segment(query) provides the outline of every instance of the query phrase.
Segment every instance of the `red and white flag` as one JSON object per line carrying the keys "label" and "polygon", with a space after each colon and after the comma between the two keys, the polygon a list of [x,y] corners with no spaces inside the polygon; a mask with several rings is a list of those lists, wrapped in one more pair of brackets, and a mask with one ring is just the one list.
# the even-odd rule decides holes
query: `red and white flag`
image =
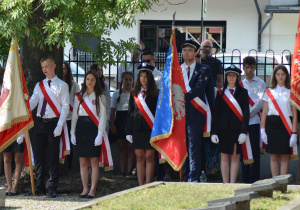
{"label": "red and white flag", "polygon": [[19,136],[27,131],[34,126],[32,115],[30,108],[28,92],[23,72],[19,54],[19,50],[18,43],[16,39],[12,39],[3,80],[3,83],[0,101],[0,152],[1,152],[16,140]]}
{"label": "red and white flag", "polygon": [[297,29],[297,33],[294,48],[292,62],[292,66],[291,73],[292,71],[291,78],[291,88],[290,99],[289,99],[292,105],[294,105],[299,111],[300,109],[300,14],[299,16],[298,25]]}

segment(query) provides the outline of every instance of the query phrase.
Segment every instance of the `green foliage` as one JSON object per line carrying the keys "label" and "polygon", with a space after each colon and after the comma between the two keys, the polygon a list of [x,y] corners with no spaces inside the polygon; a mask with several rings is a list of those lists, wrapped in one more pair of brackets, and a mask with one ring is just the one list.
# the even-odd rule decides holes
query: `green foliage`
{"label": "green foliage", "polygon": [[77,43],[75,37],[86,36],[100,39],[100,44],[95,48],[98,49],[94,52],[87,46],[87,51],[92,52],[101,64],[113,64],[113,55],[117,58],[124,56],[126,51],[130,49],[135,39],[125,40],[121,40],[116,44],[109,38],[111,31],[117,29],[122,25],[130,28],[135,23],[134,15],[138,12],[145,12],[151,7],[152,3],[159,0],[2,0],[0,3],[0,33],[4,37],[9,40],[13,37],[17,37],[21,45],[23,38],[27,37],[30,45],[38,47],[42,49],[45,47],[57,47],[64,46],[68,40],[76,47],[80,44],[85,44],[84,39],[81,43]]}

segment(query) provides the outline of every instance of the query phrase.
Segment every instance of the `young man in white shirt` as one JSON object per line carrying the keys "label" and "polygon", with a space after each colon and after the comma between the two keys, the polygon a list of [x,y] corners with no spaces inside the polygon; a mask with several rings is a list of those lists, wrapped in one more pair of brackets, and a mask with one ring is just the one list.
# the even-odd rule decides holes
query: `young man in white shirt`
{"label": "young man in white shirt", "polygon": [[[64,124],[66,121],[67,116],[69,112],[69,89],[67,84],[56,76],[55,71],[56,64],[52,57],[43,57],[40,61],[43,73],[47,77],[43,80],[44,88],[48,84],[50,93],[53,96],[52,101],[56,100],[61,107],[59,118],[56,115],[47,101],[46,101],[39,82],[35,86],[33,93],[30,99],[30,107],[32,111],[37,106],[37,115],[32,139],[31,140],[34,158],[36,175],[36,195],[46,195],[46,187],[44,181],[46,170],[45,162],[47,160],[50,177],[47,183],[48,195],[51,199],[56,197],[56,191],[59,180],[59,150],[60,140]],[[30,193],[26,194],[30,196]]]}
{"label": "young man in white shirt", "polygon": [[249,56],[244,58],[243,63],[243,68],[246,77],[241,81],[243,87],[248,90],[249,100],[250,117],[249,120],[249,135],[254,162],[255,163],[245,165],[241,158],[242,169],[243,183],[252,183],[260,179],[260,112],[263,107],[263,97],[266,86],[265,82],[258,77],[254,74],[256,69],[256,61],[254,57]]}

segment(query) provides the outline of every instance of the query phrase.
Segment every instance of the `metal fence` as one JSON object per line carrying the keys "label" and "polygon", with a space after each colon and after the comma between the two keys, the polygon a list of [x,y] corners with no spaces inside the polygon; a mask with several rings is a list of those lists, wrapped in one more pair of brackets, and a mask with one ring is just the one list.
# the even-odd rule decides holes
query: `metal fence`
{"label": "metal fence", "polygon": [[[275,52],[272,50],[268,50],[264,52],[258,52],[253,49],[247,52],[242,52],[237,49],[235,49],[230,52],[225,52],[225,51],[217,53],[213,57],[217,58],[222,62],[223,70],[227,67],[232,64],[236,65],[238,68],[243,69],[243,59],[247,56],[251,56],[255,57],[257,62],[256,71],[256,75],[258,76],[266,82],[268,87],[270,79],[272,73],[275,65],[280,64],[285,65],[290,72],[291,68],[291,64],[292,54],[289,50],[284,50],[281,52]],[[96,62],[93,58],[93,54],[77,51],[73,57],[69,55],[68,59],[64,58],[71,64],[72,72],[78,83],[78,78],[83,76],[87,72],[89,68],[92,63]],[[108,80],[109,85],[116,87],[116,83],[121,81],[115,81],[115,77],[116,79],[120,73],[121,61],[116,61],[116,65],[110,65],[103,69],[103,73]],[[160,52],[155,54],[156,60],[155,65],[157,69],[163,72],[167,55],[167,52]],[[124,59],[125,63],[124,67],[125,71],[133,69],[127,69],[131,66],[135,66],[135,63],[127,59],[131,57],[127,55]],[[178,53],[179,60],[182,64],[182,52]],[[135,67],[132,71],[138,71]],[[242,78],[244,77],[244,73],[242,73]]]}

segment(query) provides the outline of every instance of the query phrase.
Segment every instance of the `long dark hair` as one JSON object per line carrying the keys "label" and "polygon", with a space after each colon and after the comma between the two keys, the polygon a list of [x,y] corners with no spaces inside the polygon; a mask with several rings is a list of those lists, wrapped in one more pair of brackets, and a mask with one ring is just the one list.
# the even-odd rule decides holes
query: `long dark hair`
{"label": "long dark hair", "polygon": [[[223,85],[223,89],[222,96],[223,96],[226,89],[228,85],[227,74],[225,74],[225,81]],[[240,86],[239,81],[239,75],[235,74],[237,75],[236,85],[235,83],[236,88],[238,86]]]}
{"label": "long dark hair", "polygon": [[67,83],[69,88],[69,92],[71,91],[72,85],[73,76],[71,70],[69,63],[66,61],[64,61],[63,64],[64,64],[67,71],[66,76],[64,78],[64,82],[65,82]]}
{"label": "long dark hair", "polygon": [[[106,88],[104,81],[105,81],[105,78],[103,74],[103,71],[100,65],[96,63],[93,63],[90,67],[91,68],[88,70],[92,70],[96,72],[101,71],[102,72],[100,78],[99,76],[100,86],[103,92],[107,89]],[[101,69],[101,70],[98,69],[99,66]]]}
{"label": "long dark hair", "polygon": [[[86,83],[86,79],[87,75],[92,74],[96,79],[96,83],[94,89],[96,101],[96,111],[98,116],[99,116],[100,110],[99,102],[99,98],[103,93],[101,87],[100,89],[100,84],[99,79],[96,72],[94,71],[88,71],[85,76],[81,91],[81,99],[79,105],[81,104],[83,100],[83,96],[86,92],[87,88]],[[77,112],[78,114],[78,109]]]}
{"label": "long dark hair", "polygon": [[141,86],[140,77],[141,72],[146,72],[147,80],[147,85],[146,96],[158,97],[158,92],[156,84],[154,79],[153,74],[148,71],[139,71],[136,82],[135,87],[133,91],[133,95],[136,96],[141,90],[142,84]]}
{"label": "long dark hair", "polygon": [[270,88],[274,89],[277,85],[277,81],[275,75],[277,72],[277,71],[281,70],[286,74],[285,87],[289,89],[291,88],[290,76],[289,75],[287,68],[283,65],[277,65],[274,70],[272,76]]}
{"label": "long dark hair", "polygon": [[[122,87],[122,80],[128,75],[132,77],[133,79],[133,73],[129,71],[126,71],[122,73],[121,76],[121,82],[120,87]],[[119,97],[117,99],[117,103],[119,103],[121,94],[122,92],[122,88],[120,88],[119,91]]]}

